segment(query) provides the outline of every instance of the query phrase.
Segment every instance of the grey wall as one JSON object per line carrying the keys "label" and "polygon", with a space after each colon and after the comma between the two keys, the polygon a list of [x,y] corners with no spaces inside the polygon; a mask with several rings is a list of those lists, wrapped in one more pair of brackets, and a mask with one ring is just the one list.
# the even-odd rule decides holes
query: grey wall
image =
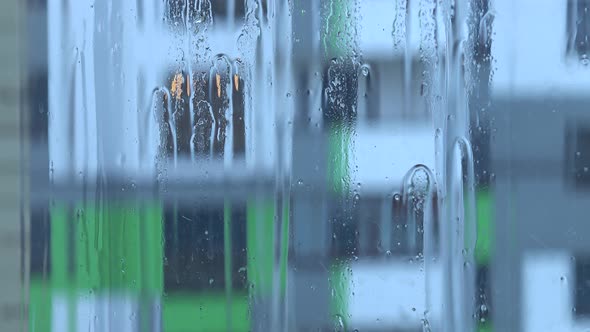
{"label": "grey wall", "polygon": [[590,146],[576,146],[576,137],[579,132],[590,128],[589,100],[573,96],[536,96],[532,98],[495,99],[491,112],[492,130],[491,149],[492,171],[495,175],[494,191],[495,203],[494,217],[495,239],[492,273],[494,318],[495,326],[499,331],[513,331],[522,330],[522,271],[523,254],[530,251],[562,250],[574,254],[588,255],[590,251],[590,216],[590,185],[579,185],[579,179],[590,175],[583,172],[584,155],[590,155]]}
{"label": "grey wall", "polygon": [[20,163],[20,123],[19,116],[21,69],[19,62],[22,44],[20,32],[21,16],[22,10],[19,6],[26,1],[16,0],[1,0],[0,5],[0,68],[0,234],[0,331],[15,331],[19,328],[22,283],[20,275],[21,271],[20,228],[19,200],[20,176],[21,172]]}

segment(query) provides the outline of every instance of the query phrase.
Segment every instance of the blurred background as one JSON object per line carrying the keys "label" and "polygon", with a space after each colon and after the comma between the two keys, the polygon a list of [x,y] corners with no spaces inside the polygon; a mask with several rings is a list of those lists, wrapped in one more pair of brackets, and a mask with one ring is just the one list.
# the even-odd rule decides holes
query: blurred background
{"label": "blurred background", "polygon": [[590,228],[587,221],[590,198],[590,0],[537,1],[533,0],[319,0],[297,1],[261,0],[4,0],[0,2],[0,107],[1,255],[0,330],[5,331],[559,331],[590,331]]}

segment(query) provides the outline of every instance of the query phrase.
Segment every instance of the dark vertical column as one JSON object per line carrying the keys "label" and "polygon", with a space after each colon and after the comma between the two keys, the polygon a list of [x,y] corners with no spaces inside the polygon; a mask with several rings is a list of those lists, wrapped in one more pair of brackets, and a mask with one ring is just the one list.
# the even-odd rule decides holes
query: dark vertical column
{"label": "dark vertical column", "polygon": [[233,139],[233,148],[234,158],[245,158],[245,115],[244,92],[243,87],[245,87],[245,83],[242,77],[241,77],[234,73],[232,88],[232,99],[233,113],[232,117]]}
{"label": "dark vertical column", "polygon": [[[471,37],[474,42],[472,51],[480,70],[474,71],[476,76],[471,78],[475,83],[473,93],[469,96],[470,126],[471,140],[473,152],[476,187],[477,221],[478,237],[494,237],[489,231],[494,221],[491,217],[493,208],[490,202],[492,200],[491,177],[492,171],[490,143],[492,128],[490,84],[492,65],[491,67],[492,31],[494,17],[488,13],[489,8],[489,0],[473,0],[472,5],[472,26]],[[476,312],[479,316],[477,321],[480,328],[494,326],[492,299],[493,295],[491,289],[493,280],[490,274],[490,256],[489,247],[484,248],[481,244],[491,242],[478,238],[475,250],[476,260],[476,283],[475,287],[476,305]]]}

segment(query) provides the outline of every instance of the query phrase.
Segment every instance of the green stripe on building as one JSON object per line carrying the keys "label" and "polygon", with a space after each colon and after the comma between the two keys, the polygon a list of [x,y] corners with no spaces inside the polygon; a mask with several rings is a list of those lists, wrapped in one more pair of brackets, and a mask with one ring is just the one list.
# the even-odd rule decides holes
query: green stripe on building
{"label": "green stripe on building", "polygon": [[343,194],[348,192],[350,183],[349,166],[349,157],[348,148],[351,143],[351,136],[350,131],[346,130],[340,125],[336,125],[329,131],[328,144],[329,148],[328,153],[328,159],[327,176],[329,188],[332,188],[333,191],[338,194]]}
{"label": "green stripe on building", "polygon": [[[228,331],[226,297],[224,293],[210,293],[206,294],[176,294],[163,297],[163,331],[168,332],[224,332]],[[236,332],[249,331],[250,327],[249,310],[249,303],[247,294],[243,293],[234,293],[232,298],[231,315],[232,319],[231,324],[231,330]]]}
{"label": "green stripe on building", "polygon": [[247,207],[247,274],[249,283],[254,286],[255,292],[262,295],[270,295],[272,290],[273,264],[274,234],[274,227],[275,205],[272,200],[265,200],[257,201],[253,200],[248,202]]}
{"label": "green stripe on building", "polygon": [[48,279],[41,275],[31,276],[29,302],[29,328],[33,331],[51,331],[52,326],[54,301],[58,299],[67,305],[68,330],[74,330],[78,302],[81,298],[109,293],[119,293],[139,299],[141,293],[152,299],[160,298],[163,288],[163,232],[162,219],[163,213],[160,203],[142,204],[135,202],[116,202],[102,205],[92,202],[73,205],[57,204],[50,208],[50,253],[49,257],[51,270]]}
{"label": "green stripe on building", "polygon": [[[74,221],[72,230],[75,235],[74,245],[75,263],[74,271],[79,291],[90,290],[97,292],[119,290],[129,294],[137,294],[141,292],[160,293],[162,289],[163,272],[162,265],[163,252],[162,241],[162,209],[157,204],[143,205],[136,202],[115,202],[102,206],[98,206],[93,203],[87,203],[76,208],[72,217]],[[52,256],[52,262],[64,260],[62,257]]]}
{"label": "green stripe on building", "polygon": [[475,256],[476,262],[480,265],[486,265],[490,262],[491,251],[493,247],[493,199],[492,192],[488,189],[477,190],[476,196],[477,208],[477,238],[475,250]]}
{"label": "green stripe on building", "polygon": [[68,221],[68,211],[65,205],[57,205],[51,209],[50,213],[51,227],[50,241],[51,279],[51,284],[53,289],[67,289],[71,284],[69,280],[68,265],[68,257],[70,250],[68,247],[68,232],[70,228]]}
{"label": "green stripe on building", "polygon": [[348,263],[336,263],[331,266],[330,273],[330,287],[332,296],[330,301],[331,305],[331,313],[334,320],[340,319],[346,328],[349,318],[348,307],[348,303],[350,290],[351,276],[351,270]]}
{"label": "green stripe on building", "polygon": [[29,328],[31,332],[51,332],[52,314],[51,310],[52,304],[52,289],[50,284],[47,280],[43,280],[42,277],[31,278],[29,282],[29,297],[28,301],[29,305]]}

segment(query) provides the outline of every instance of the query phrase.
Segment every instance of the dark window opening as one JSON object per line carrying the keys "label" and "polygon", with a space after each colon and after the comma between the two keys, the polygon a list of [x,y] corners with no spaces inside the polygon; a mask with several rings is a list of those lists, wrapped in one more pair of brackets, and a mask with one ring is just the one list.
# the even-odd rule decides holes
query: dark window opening
{"label": "dark window opening", "polygon": [[573,311],[575,317],[581,317],[588,318],[590,315],[590,257],[586,256],[587,257],[576,257],[575,264],[575,278],[574,301],[575,310]]}
{"label": "dark window opening", "polygon": [[566,177],[568,178],[568,182],[577,190],[586,190],[590,189],[590,126],[571,126],[567,129],[566,148]]}
{"label": "dark window opening", "polygon": [[[164,278],[164,285],[166,292],[184,291],[203,292],[223,292],[225,288],[225,264],[226,256],[224,244],[225,235],[224,222],[224,209],[223,204],[210,204],[202,203],[197,206],[193,205],[178,206],[170,205],[165,209],[164,225],[165,251]],[[246,246],[246,210],[245,205],[236,205],[231,208],[230,217],[230,227],[231,257],[232,265],[231,269],[232,289],[246,289],[246,274],[241,272],[241,267],[245,267],[247,263]]]}

